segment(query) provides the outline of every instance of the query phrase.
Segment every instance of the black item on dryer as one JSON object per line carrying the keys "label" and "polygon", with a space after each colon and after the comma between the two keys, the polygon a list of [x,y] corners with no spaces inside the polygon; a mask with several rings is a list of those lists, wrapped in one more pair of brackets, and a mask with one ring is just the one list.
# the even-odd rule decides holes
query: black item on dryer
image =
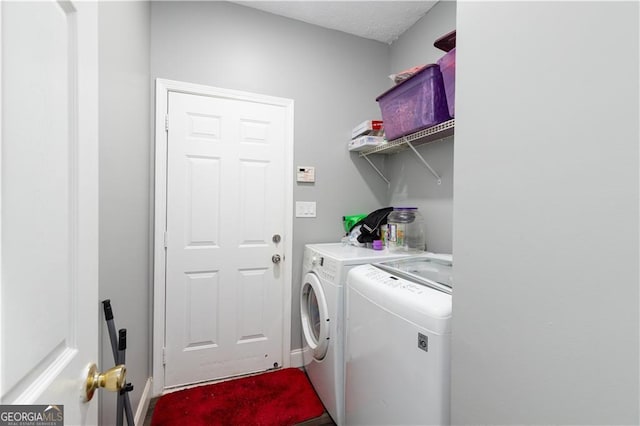
{"label": "black item on dryer", "polygon": [[387,217],[392,210],[393,212],[393,207],[388,207],[386,208],[378,209],[371,213],[355,225],[361,224],[360,229],[361,232],[357,239],[359,243],[371,243],[375,240],[381,240],[380,227],[387,224]]}

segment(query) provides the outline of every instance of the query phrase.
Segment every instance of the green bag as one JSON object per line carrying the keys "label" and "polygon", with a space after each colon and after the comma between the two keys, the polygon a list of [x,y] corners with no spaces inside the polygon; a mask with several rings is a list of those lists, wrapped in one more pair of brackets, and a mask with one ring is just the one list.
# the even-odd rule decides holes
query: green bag
{"label": "green bag", "polygon": [[345,231],[347,234],[350,232],[354,225],[355,225],[360,221],[366,217],[367,217],[367,214],[358,214],[356,215],[351,215],[343,216],[343,223]]}

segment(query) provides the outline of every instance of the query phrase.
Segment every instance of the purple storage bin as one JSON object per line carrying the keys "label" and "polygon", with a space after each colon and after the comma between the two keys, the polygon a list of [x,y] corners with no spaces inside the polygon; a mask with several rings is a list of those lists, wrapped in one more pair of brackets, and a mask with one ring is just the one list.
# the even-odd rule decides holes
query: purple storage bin
{"label": "purple storage bin", "polygon": [[442,73],[448,106],[448,110],[451,117],[455,117],[455,70],[456,66],[455,53],[456,49],[454,48],[437,61]]}
{"label": "purple storage bin", "polygon": [[450,119],[447,107],[447,103],[442,74],[437,64],[430,64],[408,79],[398,84],[377,98],[381,112],[387,140],[393,140],[413,132],[436,125]]}

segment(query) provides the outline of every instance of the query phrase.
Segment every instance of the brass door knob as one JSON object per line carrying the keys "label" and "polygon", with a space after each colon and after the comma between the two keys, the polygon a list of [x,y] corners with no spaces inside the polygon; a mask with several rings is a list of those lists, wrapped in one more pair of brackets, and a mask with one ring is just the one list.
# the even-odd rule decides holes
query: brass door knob
{"label": "brass door knob", "polygon": [[103,373],[98,372],[96,364],[92,364],[89,368],[89,370],[85,384],[85,403],[91,400],[96,389],[100,388],[104,388],[109,391],[117,392],[121,390],[124,385],[126,376],[126,369],[125,365],[119,365],[112,368]]}

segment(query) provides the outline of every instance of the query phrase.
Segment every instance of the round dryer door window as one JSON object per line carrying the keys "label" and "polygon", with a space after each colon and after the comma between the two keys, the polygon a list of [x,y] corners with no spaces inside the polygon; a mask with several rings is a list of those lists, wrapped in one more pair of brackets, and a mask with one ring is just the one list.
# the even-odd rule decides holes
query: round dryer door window
{"label": "round dryer door window", "polygon": [[313,273],[307,273],[304,278],[303,285],[301,291],[301,298],[300,303],[303,334],[307,344],[313,353],[314,358],[321,361],[326,355],[329,343],[329,319],[326,299],[320,282],[317,276]]}

